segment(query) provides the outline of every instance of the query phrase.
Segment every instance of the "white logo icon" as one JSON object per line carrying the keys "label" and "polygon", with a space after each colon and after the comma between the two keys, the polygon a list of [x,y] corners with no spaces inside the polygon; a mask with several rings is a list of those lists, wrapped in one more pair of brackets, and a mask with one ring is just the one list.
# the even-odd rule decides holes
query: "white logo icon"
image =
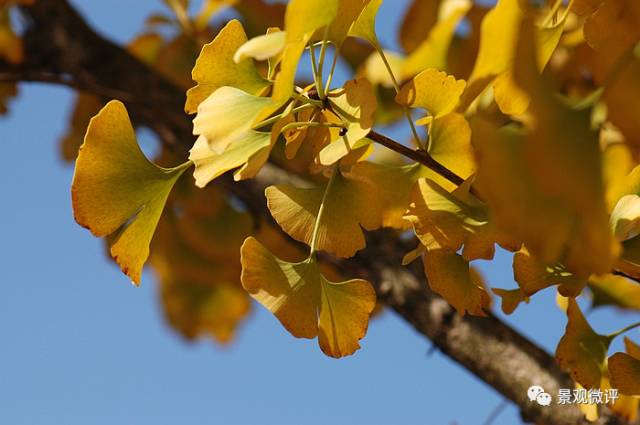
{"label": "white logo icon", "polygon": [[529,388],[527,392],[528,397],[530,401],[535,402],[542,406],[548,406],[551,404],[552,398],[550,394],[546,393],[542,387],[537,385],[534,385]]}

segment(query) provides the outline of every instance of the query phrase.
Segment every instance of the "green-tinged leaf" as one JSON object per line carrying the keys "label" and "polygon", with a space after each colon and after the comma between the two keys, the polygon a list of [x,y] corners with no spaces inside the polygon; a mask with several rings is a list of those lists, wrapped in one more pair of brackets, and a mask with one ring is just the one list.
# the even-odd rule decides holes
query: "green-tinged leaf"
{"label": "green-tinged leaf", "polygon": [[610,341],[607,337],[595,333],[584,317],[575,299],[569,298],[567,311],[568,321],[565,332],[558,345],[556,352],[556,358],[561,368],[569,372],[575,381],[587,389],[598,388],[605,368],[606,357]]}
{"label": "green-tinged leaf", "polygon": [[318,338],[319,344],[323,352],[329,356],[338,358],[352,354],[359,348],[359,341],[366,333],[369,317],[375,306],[376,298],[374,290],[367,281],[356,279],[337,283],[328,281],[321,273],[315,260],[310,259],[297,263],[286,262],[275,257],[259,242],[253,238],[247,238],[241,250],[243,270],[241,279],[244,287],[254,298],[274,314],[291,334],[300,338]]}
{"label": "green-tinged leaf", "polygon": [[72,186],[72,197],[75,220],[81,225],[88,228],[95,236],[102,237],[112,235],[111,254],[131,280],[138,285],[143,266],[149,254],[149,246],[168,195],[176,181],[189,164],[172,169],[161,168],[148,161],[138,146],[135,134],[124,105],[118,101],[110,101],[90,123],[78,156]]}
{"label": "green-tinged leaf", "polygon": [[558,285],[558,292],[565,297],[575,297],[580,294],[587,282],[586,279],[575,276],[559,265],[551,266],[546,265],[528,252],[526,248],[523,248],[515,254],[513,262],[514,278],[526,296],[531,296],[541,290],[554,285]]}
{"label": "green-tinged leaf", "polygon": [[640,360],[626,353],[616,353],[608,359],[609,372],[611,377],[611,385],[623,394],[631,396],[640,396]]}
{"label": "green-tinged leaf", "polygon": [[259,94],[269,83],[260,76],[251,60],[245,60],[237,63],[233,60],[236,52],[247,40],[242,24],[236,20],[232,20],[224,27],[212,42],[204,46],[197,60],[192,72],[192,78],[198,84],[187,92],[187,98],[185,109],[188,113],[195,113],[201,103],[220,87],[227,86],[235,87],[251,94]]}
{"label": "green-tinged leaf", "polygon": [[590,277],[588,284],[593,296],[592,303],[594,307],[606,305],[610,305],[625,309],[636,310],[640,310],[640,284],[622,276],[608,274],[600,276],[594,276]]}
{"label": "green-tinged leaf", "polygon": [[640,196],[633,194],[621,197],[611,213],[610,221],[613,232],[617,240],[622,241],[630,239],[640,234]]}
{"label": "green-tinged leaf", "polygon": [[264,35],[258,36],[251,39],[238,48],[234,55],[234,62],[239,63],[249,58],[252,58],[261,61],[274,57],[282,52],[286,44],[286,33],[282,31],[274,31]]}
{"label": "green-tinged leaf", "polygon": [[405,218],[413,224],[416,234],[428,249],[432,249],[434,246],[456,252],[464,245],[463,256],[467,261],[480,258],[489,259],[493,258],[495,238],[493,226],[490,224],[487,211],[479,202],[475,205],[469,205],[458,199],[436,183],[428,179],[420,179],[414,189],[410,206]]}
{"label": "green-tinged leaf", "polygon": [[[240,135],[231,142],[223,153],[219,153],[211,149],[211,148],[204,137],[199,137],[190,151],[189,159],[195,164],[194,178],[198,187],[203,187],[213,180],[226,172],[245,165],[255,158],[262,164],[264,157],[264,149],[271,146],[271,134],[252,130],[248,130]],[[234,174],[234,179],[239,180],[247,176],[242,174],[243,168],[239,173]]]}
{"label": "green-tinged leaf", "polygon": [[462,315],[467,313],[479,316],[486,316],[485,310],[489,309],[492,300],[486,291],[478,274],[469,269],[469,263],[462,256],[444,249],[434,249],[428,251],[423,258],[425,271],[430,288],[440,295]]}
{"label": "green-tinged leaf", "polygon": [[376,17],[383,0],[370,0],[350,29],[349,35],[363,39],[367,41],[372,45],[379,49],[379,45],[376,33],[375,26]]}
{"label": "green-tinged leaf", "polygon": [[206,141],[210,149],[214,152],[222,154],[232,142],[242,137],[250,131],[254,121],[262,109],[272,102],[269,98],[255,96],[233,87],[225,87],[218,89],[199,105],[196,117],[193,121],[194,126],[193,133]]}

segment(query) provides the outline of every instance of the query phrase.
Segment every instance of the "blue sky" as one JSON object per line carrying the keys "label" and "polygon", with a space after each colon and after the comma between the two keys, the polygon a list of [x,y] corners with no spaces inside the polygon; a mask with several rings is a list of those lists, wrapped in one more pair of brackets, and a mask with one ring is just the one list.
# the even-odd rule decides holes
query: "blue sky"
{"label": "blue sky", "polygon": [[[164,324],[153,277],[145,273],[142,287],[135,288],[105,256],[102,244],[73,222],[69,192],[72,169],[58,158],[57,141],[67,124],[72,96],[67,89],[36,84],[23,85],[19,99],[12,104],[11,116],[0,120],[0,134],[4,157],[0,188],[4,201],[0,213],[0,265],[2,269],[0,304],[0,333],[3,337],[0,360],[0,423],[16,425],[66,424],[229,424],[421,424],[480,424],[501,401],[499,395],[438,352],[427,356],[431,344],[389,311],[374,321],[357,355],[338,361],[323,356],[315,341],[293,339],[269,313],[257,306],[233,345],[222,348],[208,341],[186,343]],[[75,0],[81,11],[104,35],[121,42],[132,38],[150,11],[159,9],[160,1],[100,0]],[[565,317],[554,305],[554,291],[546,291],[507,320],[551,351],[564,330]],[[514,287],[509,256],[500,252],[495,262],[479,264],[489,284],[500,287]],[[386,1],[379,26],[384,43],[393,48],[393,29],[407,1]],[[610,332],[633,318],[597,311],[590,317],[598,330]],[[510,405],[493,424],[517,424],[517,411]]]}

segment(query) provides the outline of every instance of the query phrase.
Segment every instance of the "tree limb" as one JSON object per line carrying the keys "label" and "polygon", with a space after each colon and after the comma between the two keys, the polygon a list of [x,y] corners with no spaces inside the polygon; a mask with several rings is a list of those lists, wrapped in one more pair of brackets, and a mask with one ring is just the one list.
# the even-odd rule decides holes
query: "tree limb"
{"label": "tree limb", "polygon": [[[379,231],[368,234],[367,248],[350,260],[329,259],[342,271],[368,279],[373,283],[380,298],[422,334],[429,338],[443,352],[519,406],[524,420],[544,424],[575,425],[588,424],[577,407],[556,405],[541,407],[527,399],[526,390],[532,384],[542,385],[550,394],[557,394],[558,388],[572,388],[573,384],[569,377],[558,368],[553,357],[494,316],[485,317],[460,316],[441,298],[428,289],[422,269],[417,264],[401,267],[401,255],[411,249],[392,232]],[[41,81],[60,84],[87,91],[104,98],[117,98],[125,103],[135,124],[150,127],[167,146],[185,154],[193,142],[191,119],[183,112],[184,92],[129,54],[126,50],[99,36],[65,0],[37,0],[32,6],[20,8],[27,24],[24,39],[26,61],[18,67],[0,63],[0,81]],[[256,213],[272,221],[264,200],[264,186],[289,177],[279,169],[269,165],[256,181],[235,184],[229,179],[225,180],[226,187],[248,205]],[[605,409],[597,424],[620,424],[624,423]]]}

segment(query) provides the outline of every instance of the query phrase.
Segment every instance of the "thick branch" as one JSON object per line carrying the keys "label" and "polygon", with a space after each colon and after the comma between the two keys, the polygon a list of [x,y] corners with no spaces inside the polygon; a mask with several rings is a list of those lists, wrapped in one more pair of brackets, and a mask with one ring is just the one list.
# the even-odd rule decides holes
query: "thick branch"
{"label": "thick branch", "polygon": [[[519,406],[525,419],[539,423],[568,425],[587,424],[577,407],[554,405],[544,408],[529,402],[525,390],[535,382],[553,394],[560,388],[572,388],[572,381],[555,365],[554,358],[495,317],[482,318],[457,315],[447,303],[427,288],[422,270],[419,266],[401,267],[400,256],[410,248],[392,232],[376,232],[369,235],[368,247],[351,260],[331,259],[337,267],[350,274],[365,277],[373,283],[380,297],[419,332],[432,340],[438,348]],[[126,104],[136,124],[148,126],[157,133],[163,142],[177,150],[186,152],[193,142],[190,119],[183,111],[184,93],[121,48],[97,35],[65,0],[38,0],[30,7],[21,8],[28,24],[25,36],[26,62],[18,68],[0,64],[0,80],[48,81],[86,90],[100,96],[120,99]],[[237,184],[227,183],[228,188],[265,219],[271,219],[264,200],[264,186],[289,177],[278,169],[269,165],[256,181]],[[605,411],[598,424],[618,424],[623,423]],[[373,135],[385,146],[389,145],[388,139]],[[453,182],[459,176],[448,176]],[[415,158],[419,163],[426,159]]]}

